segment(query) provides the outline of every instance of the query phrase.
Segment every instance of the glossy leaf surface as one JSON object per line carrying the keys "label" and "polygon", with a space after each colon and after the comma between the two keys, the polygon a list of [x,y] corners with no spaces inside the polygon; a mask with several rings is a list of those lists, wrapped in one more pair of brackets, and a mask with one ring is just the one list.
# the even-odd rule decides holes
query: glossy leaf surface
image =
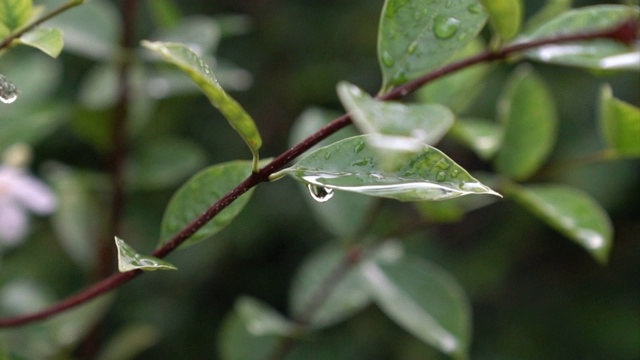
{"label": "glossy leaf surface", "polygon": [[610,148],[617,154],[621,156],[636,157],[640,157],[640,108],[628,103],[615,98],[612,93],[610,86],[605,86],[601,89],[599,109],[599,119],[602,132]]}
{"label": "glossy leaf surface", "polygon": [[475,152],[482,160],[490,160],[498,150],[502,140],[502,127],[491,120],[471,118],[469,119],[464,118],[456,121],[451,131],[451,135],[456,139]]}
{"label": "glossy leaf surface", "polygon": [[20,37],[20,42],[25,45],[31,46],[40,50],[51,57],[56,58],[62,51],[64,45],[63,40],[63,34],[60,29],[52,28],[36,28]]}
{"label": "glossy leaf surface", "polygon": [[[596,69],[611,70],[631,70],[640,71],[640,47],[637,43],[631,47],[612,40],[602,39],[597,40],[577,42],[544,46],[525,53],[528,57],[545,62]],[[640,12],[638,6],[608,5],[598,5],[568,11],[533,30],[527,38],[529,40],[544,38],[564,34],[610,28],[617,25],[633,16],[637,17]]]}
{"label": "glossy leaf surface", "polygon": [[[161,244],[165,243],[174,235],[194,220],[213,204],[250,175],[252,167],[251,163],[247,161],[235,161],[212,166],[203,170],[188,180],[172,197],[165,211],[161,226]],[[194,244],[215,234],[231,223],[250,199],[253,188],[240,197],[219,213],[216,217],[201,228],[185,242],[182,246]]]}
{"label": "glossy leaf surface", "polygon": [[325,301],[316,309],[308,320],[309,325],[315,328],[329,326],[345,319],[360,311],[369,304],[371,300],[367,290],[362,283],[357,266],[348,268],[346,247],[334,244],[322,248],[304,260],[295,277],[291,286],[290,295],[291,312],[296,318],[302,315],[312,306],[319,296],[325,296],[323,286],[337,273],[346,272],[329,294]]}
{"label": "glossy leaf surface", "polygon": [[375,301],[380,307],[394,322],[419,339],[456,358],[466,358],[471,336],[471,314],[469,302],[464,292],[455,280],[446,272],[433,264],[416,257],[405,256],[394,262],[384,263],[369,261],[362,265],[362,274]]}
{"label": "glossy leaf surface", "polygon": [[406,164],[394,170],[385,170],[381,165],[381,160],[377,150],[368,145],[368,134],[343,140],[317,150],[308,155],[293,166],[280,172],[294,177],[310,185],[329,189],[359,193],[372,196],[385,197],[406,201],[441,200],[472,194],[497,194],[474,178],[465,170],[444,154],[435,148],[425,145],[421,152],[411,155]]}
{"label": "glossy leaf surface", "polygon": [[115,236],[115,243],[117,247],[118,255],[118,270],[121,272],[126,272],[139,269],[144,271],[167,270],[178,270],[175,266],[165,261],[155,257],[138,254],[136,251],[123,240]]}
{"label": "glossy leaf surface", "polygon": [[463,47],[476,36],[483,27],[488,16],[477,0],[443,1],[421,0],[386,0],[381,17],[378,38],[378,57],[383,75],[382,93],[386,92],[391,88],[406,82],[443,65],[455,52]]}
{"label": "glossy leaf surface", "polygon": [[522,0],[481,0],[481,1],[489,15],[490,21],[495,32],[501,39],[508,40],[514,37],[518,32],[520,28],[523,16],[523,5]]}
{"label": "glossy leaf surface", "polygon": [[253,120],[239,104],[222,89],[210,68],[199,56],[183,44],[162,42],[155,42],[143,41],[143,46],[163,56],[164,59],[178,67],[191,77],[191,78],[200,88],[205,94],[210,101],[225,117],[233,128],[238,132],[249,147],[254,157],[253,171],[257,171],[258,163],[258,150],[263,143],[258,130]]}
{"label": "glossy leaf surface", "polygon": [[266,304],[256,299],[244,296],[237,300],[235,306],[235,310],[246,326],[248,331],[255,336],[275,335],[282,336],[290,336],[297,326]]}
{"label": "glossy leaf surface", "polygon": [[548,224],[583,247],[600,263],[606,263],[612,243],[612,226],[608,216],[599,204],[587,194],[577,189],[560,185],[535,185],[523,187],[515,186],[509,187],[509,195]]}
{"label": "glossy leaf surface", "polygon": [[495,164],[498,171],[514,179],[522,180],[532,175],[543,163],[547,158],[555,143],[557,122],[557,116],[553,97],[541,79],[529,67],[520,67],[514,73],[507,84],[499,101],[498,116],[505,128],[502,146],[496,158]]}
{"label": "glossy leaf surface", "polygon": [[0,0],[0,23],[5,29],[14,30],[25,24],[31,17],[33,10],[32,0]]}
{"label": "glossy leaf surface", "polygon": [[437,142],[443,137],[453,124],[454,116],[448,108],[438,104],[405,104],[397,102],[386,102],[375,100],[361,89],[354,85],[342,81],[338,86],[338,94],[343,105],[350,114],[355,124],[363,133],[370,134],[369,144],[385,152],[386,150],[411,152],[420,151],[424,144],[433,144]]}

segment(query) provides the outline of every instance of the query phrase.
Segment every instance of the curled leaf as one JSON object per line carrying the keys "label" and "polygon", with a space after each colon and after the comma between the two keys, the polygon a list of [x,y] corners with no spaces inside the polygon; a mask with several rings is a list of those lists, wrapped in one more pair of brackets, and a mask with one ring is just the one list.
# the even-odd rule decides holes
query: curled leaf
{"label": "curled leaf", "polygon": [[139,254],[123,240],[115,236],[115,241],[118,252],[118,270],[123,273],[126,272],[139,269],[144,271],[167,270],[178,270],[175,266],[167,262],[152,256],[147,256]]}

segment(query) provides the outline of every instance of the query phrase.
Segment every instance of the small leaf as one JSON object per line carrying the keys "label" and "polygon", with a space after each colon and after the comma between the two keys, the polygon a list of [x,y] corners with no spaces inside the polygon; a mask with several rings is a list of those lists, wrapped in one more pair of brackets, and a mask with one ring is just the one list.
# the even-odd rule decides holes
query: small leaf
{"label": "small leaf", "polygon": [[484,25],[487,19],[487,15],[483,8],[479,5],[477,0],[444,1],[420,0],[387,0],[383,8],[380,22],[378,38],[378,57],[383,75],[382,93],[386,92],[391,88],[406,82],[443,65],[458,50],[475,38]]}
{"label": "small leaf", "polygon": [[610,148],[621,156],[632,157],[640,157],[640,108],[620,100],[613,97],[611,87],[606,85],[601,88],[599,111],[599,119],[602,132]]}
{"label": "small leaf", "polygon": [[118,270],[123,273],[126,272],[139,269],[144,271],[167,270],[178,270],[175,266],[167,262],[152,256],[147,256],[139,254],[123,240],[115,236],[115,241],[118,252]]}
{"label": "small leaf", "polygon": [[528,67],[519,67],[511,77],[503,92],[499,101],[498,116],[505,127],[502,146],[494,163],[498,171],[514,179],[523,180],[532,175],[546,160],[554,145],[556,137],[557,116],[553,97],[541,79]]}
{"label": "small leaf", "polygon": [[257,336],[273,335],[280,336],[291,336],[296,330],[298,326],[281,315],[271,307],[258,300],[249,297],[243,296],[235,303],[235,310],[251,334]]}
{"label": "small leaf", "polygon": [[326,282],[330,280],[337,270],[346,272],[313,314],[308,321],[310,326],[317,328],[326,327],[341,321],[359,312],[371,302],[370,297],[359,276],[358,267],[347,268],[346,259],[348,255],[345,247],[337,244],[331,244],[320,249],[304,260],[293,280],[290,291],[290,304],[291,312],[297,318],[304,314],[305,310],[314,302]]}
{"label": "small leaf", "polygon": [[30,18],[33,12],[32,0],[0,0],[0,23],[6,28],[10,30],[14,30],[24,25]]}
{"label": "small leaf", "polygon": [[456,121],[450,133],[452,137],[456,139],[476,153],[482,160],[491,160],[500,147],[503,133],[501,126],[491,121],[483,119],[468,118],[470,119],[460,119]]}
{"label": "small leaf", "polygon": [[577,189],[558,185],[533,185],[525,187],[514,185],[508,188],[509,195],[548,224],[583,247],[600,263],[606,263],[612,243],[612,226],[608,216],[598,203],[587,194]]}
{"label": "small leaf", "polygon": [[185,45],[173,43],[142,41],[142,45],[148,49],[153,51],[161,55],[169,62],[175,65],[190,76],[192,80],[196,83],[205,94],[210,101],[225,117],[233,128],[238,132],[249,147],[253,155],[253,171],[258,171],[258,151],[262,144],[262,140],[258,130],[253,120],[240,105],[223,90],[208,65],[197,55]]}
{"label": "small leaf", "polygon": [[[201,171],[186,182],[172,197],[165,211],[161,226],[161,244],[167,242],[174,235],[193,221],[208,208],[251,174],[251,163],[246,161],[235,161],[212,166]],[[249,200],[253,192],[253,188],[233,202],[187,240],[182,246],[192,245],[213,235],[231,223],[240,212]]]}
{"label": "small leaf", "polygon": [[[458,113],[464,110],[475,98],[481,91],[483,87],[483,81],[490,70],[490,65],[486,63],[482,63],[461,70],[434,81],[417,91],[417,95],[420,102],[427,103],[438,103],[447,106],[453,111]],[[461,60],[476,55],[485,49],[483,42],[476,38],[475,40],[470,42],[451,59],[453,60]]]}
{"label": "small leaf", "polygon": [[61,30],[56,28],[38,28],[28,32],[19,38],[21,43],[38,49],[53,58],[56,58],[61,52],[63,48],[63,34]]}
{"label": "small leaf", "polygon": [[443,137],[453,124],[454,117],[450,110],[440,104],[404,104],[397,102],[386,102],[375,100],[365,92],[356,86],[342,81],[338,86],[338,94],[345,108],[350,114],[355,124],[363,133],[372,135],[368,138],[371,145],[382,150],[383,155],[387,150],[407,152],[413,152],[420,151],[425,144],[433,144],[437,142]]}
{"label": "small leaf", "polygon": [[[629,47],[619,42],[608,39],[595,39],[597,40],[575,42],[543,46],[527,52],[525,56],[540,61],[557,64],[607,70],[631,70],[640,71],[640,50],[637,44]],[[566,34],[600,30],[610,28],[640,14],[640,8],[634,6],[612,5],[597,5],[568,11],[544,24],[530,33],[526,40],[533,40]]]}
{"label": "small leaf", "polygon": [[317,150],[308,155],[293,166],[278,173],[289,175],[307,184],[334,190],[340,190],[374,196],[391,198],[405,201],[442,200],[470,194],[486,194],[499,195],[475,179],[466,171],[440,151],[425,144],[421,152],[412,155],[404,165],[394,170],[385,170],[381,165],[381,160],[376,150],[367,144],[369,135],[362,135],[343,140]]}
{"label": "small leaf", "polygon": [[406,256],[394,262],[388,263],[365,262],[362,266],[362,274],[375,301],[392,320],[422,341],[435,347],[441,351],[457,358],[466,358],[471,336],[471,312],[469,302],[464,292],[455,280],[447,273],[435,265],[415,257]]}
{"label": "small leaf", "polygon": [[503,40],[508,40],[514,37],[519,31],[524,12],[522,0],[480,0],[489,14],[491,24],[496,34]]}

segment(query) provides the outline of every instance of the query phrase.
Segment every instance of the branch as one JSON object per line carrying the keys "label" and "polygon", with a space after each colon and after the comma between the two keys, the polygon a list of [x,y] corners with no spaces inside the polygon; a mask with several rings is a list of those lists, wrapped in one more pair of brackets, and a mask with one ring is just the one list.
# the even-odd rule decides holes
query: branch
{"label": "branch", "polygon": [[[386,94],[375,97],[384,101],[398,99],[439,78],[479,63],[504,59],[513,54],[546,45],[593,39],[606,38],[625,43],[636,41],[638,25],[634,20],[628,20],[613,28],[597,31],[564,35],[523,43],[514,44],[495,51],[487,51],[472,57],[452,63],[398,87]],[[305,152],[322,140],[350,124],[351,120],[348,114],[344,114],[333,121],[295,146],[287,150],[277,157],[258,172],[252,174],[213,205],[161,247],[155,250],[152,255],[160,258],[165,257],[240,196],[262,182],[266,182],[271,174],[279,170],[292,160]],[[31,314],[0,319],[0,328],[20,326],[34,321],[50,317],[70,308],[88,301],[113,289],[129,281],[143,272],[139,270],[123,273],[116,273],[84,290],[50,307]]]}

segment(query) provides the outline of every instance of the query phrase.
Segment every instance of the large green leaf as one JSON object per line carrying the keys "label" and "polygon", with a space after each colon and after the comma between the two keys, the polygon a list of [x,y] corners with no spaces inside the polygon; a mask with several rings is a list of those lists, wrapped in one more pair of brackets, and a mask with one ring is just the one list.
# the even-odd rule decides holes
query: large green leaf
{"label": "large green leaf", "polygon": [[599,119],[602,132],[609,146],[619,156],[640,157],[640,108],[620,100],[613,97],[611,87],[607,85],[602,87],[601,91],[599,109]]}
{"label": "large green leaf", "polygon": [[123,240],[115,236],[115,243],[117,248],[118,258],[118,270],[121,272],[126,272],[139,269],[145,271],[168,270],[178,270],[175,266],[165,261],[155,257],[139,254],[129,245]]}
{"label": "large green leaf", "polygon": [[198,85],[208,98],[213,105],[223,114],[233,128],[238,132],[249,147],[253,155],[253,170],[258,171],[258,151],[262,144],[262,140],[254,121],[239,104],[222,89],[210,68],[200,57],[185,45],[176,43],[142,41],[143,46],[161,55],[169,62],[177,66],[191,77],[192,80]]}
{"label": "large green leaf", "polygon": [[256,336],[274,335],[281,336],[290,336],[297,330],[298,326],[294,323],[290,321],[280,314],[270,306],[254,298],[244,296],[236,301],[235,310],[246,326],[250,333]]}
{"label": "large green leaf", "polygon": [[371,145],[382,150],[384,154],[387,150],[413,152],[420,151],[425,144],[433,144],[437,142],[443,137],[453,124],[454,116],[448,108],[438,104],[405,104],[397,102],[386,102],[375,100],[361,89],[354,85],[342,81],[338,86],[338,94],[345,108],[349,112],[354,123],[363,133],[370,134],[369,140]]}
{"label": "large green leaf", "polygon": [[554,145],[556,136],[557,116],[553,97],[541,79],[528,67],[519,67],[511,77],[501,96],[498,116],[505,127],[503,142],[495,163],[498,171],[514,179],[525,179],[532,175],[546,160]]}
{"label": "large green leaf", "polygon": [[570,9],[573,0],[546,0],[545,5],[541,8],[527,20],[526,27],[524,31],[526,34],[538,28],[541,24],[545,23]]}
{"label": "large green leaf", "polygon": [[[193,221],[213,204],[250,175],[252,167],[251,163],[247,161],[234,161],[212,166],[201,171],[190,179],[174,194],[165,211],[161,226],[161,244],[165,243],[174,235]],[[253,188],[237,199],[189,238],[183,245],[193,244],[203,240],[215,234],[232,222],[249,200],[253,191]]]}
{"label": "large green leaf", "polygon": [[38,28],[26,33],[20,37],[20,42],[25,45],[31,46],[40,50],[51,57],[55,58],[59,55],[63,48],[63,34],[61,30],[56,28]]}
{"label": "large green leaf", "polygon": [[6,28],[10,30],[14,30],[24,25],[31,17],[33,10],[32,0],[0,0],[0,23]]}
{"label": "large green leaf", "polygon": [[[448,106],[453,111],[457,113],[461,112],[472,102],[483,87],[483,81],[490,69],[490,65],[486,63],[481,63],[455,72],[428,84],[417,92],[418,99],[422,102],[427,103],[439,103]],[[454,60],[459,60],[470,57],[479,53],[485,49],[483,42],[478,39],[470,42],[451,59]]]}
{"label": "large green leaf", "polygon": [[369,134],[346,139],[316,150],[291,167],[283,170],[273,176],[290,175],[307,184],[317,201],[328,201],[334,189],[374,196],[392,198],[404,201],[441,200],[472,194],[498,194],[472,177],[469,173],[440,151],[428,145],[423,145],[422,151],[412,155],[405,164],[396,169],[388,170],[381,166],[381,160],[377,150],[368,145]]}
{"label": "large green leaf", "polygon": [[514,37],[518,32],[520,28],[524,12],[522,0],[480,0],[489,14],[491,24],[495,32],[501,39],[508,40]]}
{"label": "large green leaf", "polygon": [[[309,316],[303,313],[311,306],[315,310],[310,318],[306,319],[311,327],[325,327],[341,321],[357,313],[370,303],[370,297],[358,274],[358,267],[347,267],[347,248],[336,244],[332,244],[322,248],[314,253],[302,263],[293,281],[290,291],[290,303],[291,313],[297,318],[302,315]],[[324,288],[326,282],[331,282],[336,273],[346,273],[331,290]],[[319,296],[327,295],[326,300],[319,304],[315,303]],[[329,294],[323,293],[329,291]]]}
{"label": "large green leaf", "polygon": [[484,119],[468,118],[456,120],[450,134],[456,139],[475,152],[482,160],[490,160],[496,153],[500,146],[502,138],[502,130],[501,126],[492,121]]}
{"label": "large green leaf", "polygon": [[475,37],[485,24],[488,15],[476,0],[442,1],[422,0],[387,0],[382,11],[379,29],[378,42],[378,57],[383,75],[382,93],[395,86],[404,83],[444,64],[452,55]]}
{"label": "large green leaf", "polygon": [[471,312],[469,302],[463,290],[449,274],[435,265],[416,257],[405,256],[391,263],[368,261],[362,265],[361,270],[369,291],[380,308],[397,324],[424,342],[458,359],[466,358],[471,336]]}
{"label": "large green leaf", "polygon": [[155,345],[160,339],[160,331],[150,324],[130,323],[123,328],[118,330],[114,335],[110,337],[108,342],[100,347],[102,348],[96,360],[120,360],[140,358],[141,353]]}
{"label": "large green leaf", "polygon": [[525,207],[541,218],[545,222],[582,246],[600,263],[606,263],[612,243],[612,226],[608,216],[598,203],[587,194],[577,189],[559,185],[533,185],[525,187],[513,185],[508,188],[508,194]]}
{"label": "large green leaf", "polygon": [[22,142],[31,144],[35,144],[50,134],[63,124],[63,120],[69,113],[69,107],[64,104],[58,104],[54,105],[48,104],[48,106],[40,106],[10,114],[5,115],[4,110],[0,123],[0,151],[9,146],[15,143]]}
{"label": "large green leaf", "polygon": [[[619,70],[633,70],[640,71],[640,49],[637,43],[631,46],[627,46],[613,40],[605,39],[558,44],[540,47],[525,53],[529,57],[541,61],[558,64],[584,67],[592,69]],[[632,17],[638,17],[640,10],[637,6],[609,5],[598,5],[568,11],[533,30],[527,38],[532,40],[566,34],[610,28]]]}
{"label": "large green leaf", "polygon": [[218,350],[220,359],[225,360],[244,360],[267,359],[282,338],[272,334],[266,335],[256,335],[249,330],[248,326],[238,314],[236,309],[236,312],[230,313],[223,322],[218,339]]}

